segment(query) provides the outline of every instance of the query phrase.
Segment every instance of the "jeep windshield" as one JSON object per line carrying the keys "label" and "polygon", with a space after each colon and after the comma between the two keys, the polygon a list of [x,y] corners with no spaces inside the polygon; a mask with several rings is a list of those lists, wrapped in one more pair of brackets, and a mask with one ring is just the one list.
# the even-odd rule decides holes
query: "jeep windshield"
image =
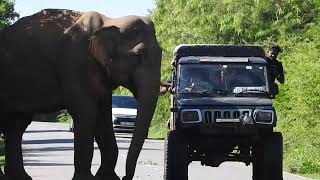
{"label": "jeep windshield", "polygon": [[216,64],[218,63],[187,63],[185,64],[180,64],[178,71],[178,93],[191,94],[199,94],[205,96],[215,95],[238,96],[243,96],[260,94],[261,95],[269,94],[269,90],[267,87],[267,77],[266,66],[262,64],[234,63]]}

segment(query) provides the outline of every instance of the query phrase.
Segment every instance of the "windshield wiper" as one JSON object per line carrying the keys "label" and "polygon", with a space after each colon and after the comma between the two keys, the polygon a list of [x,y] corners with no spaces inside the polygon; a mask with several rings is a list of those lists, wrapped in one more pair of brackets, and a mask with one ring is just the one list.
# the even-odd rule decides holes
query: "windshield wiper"
{"label": "windshield wiper", "polygon": [[237,96],[241,94],[248,93],[248,92],[251,93],[249,92],[254,93],[261,93],[270,95],[270,92],[266,91],[266,90],[252,89],[245,89],[247,90],[243,90],[234,94],[234,96]]}
{"label": "windshield wiper", "polygon": [[225,94],[229,92],[229,91],[221,89],[211,89],[209,90],[202,91],[200,94],[202,95],[205,94]]}

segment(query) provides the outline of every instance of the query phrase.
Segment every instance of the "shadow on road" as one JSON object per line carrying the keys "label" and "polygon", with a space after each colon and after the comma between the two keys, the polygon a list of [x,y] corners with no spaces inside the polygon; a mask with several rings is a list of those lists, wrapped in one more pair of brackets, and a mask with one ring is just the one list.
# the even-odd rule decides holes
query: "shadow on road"
{"label": "shadow on road", "polygon": [[[23,140],[22,144],[28,145],[41,144],[67,144],[71,143],[72,144],[74,143],[74,139],[43,139],[39,140]],[[131,141],[131,138],[130,140],[124,139],[117,139],[117,143],[128,143],[128,145]]]}
{"label": "shadow on road", "polygon": [[27,166],[73,166],[73,164],[67,163],[43,163],[35,162],[29,161],[31,162],[25,162],[24,165]]}
{"label": "shadow on road", "polygon": [[54,132],[71,132],[68,130],[28,130],[24,132],[27,133],[39,133]]}
{"label": "shadow on road", "polygon": [[58,144],[63,143],[61,144],[72,143],[73,145],[74,140],[75,139],[45,139],[41,140],[23,140],[22,144]]}
{"label": "shadow on road", "polygon": [[36,148],[23,148],[23,152],[26,153],[36,153],[47,152],[51,152],[56,151],[54,152],[65,151],[72,151],[74,150],[73,146],[71,147],[52,147]]}

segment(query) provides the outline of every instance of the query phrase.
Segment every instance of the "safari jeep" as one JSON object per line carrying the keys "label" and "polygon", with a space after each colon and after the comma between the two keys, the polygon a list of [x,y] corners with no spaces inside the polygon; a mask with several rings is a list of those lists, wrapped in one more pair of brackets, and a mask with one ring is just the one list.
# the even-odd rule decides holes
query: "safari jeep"
{"label": "safari jeep", "polygon": [[228,161],[242,162],[253,167],[253,180],[282,180],[283,139],[281,133],[273,131],[277,121],[276,111],[273,106],[268,79],[268,63],[262,58],[266,55],[261,47],[253,46],[209,45],[181,45],[175,48],[172,75],[173,79],[172,88],[173,89],[170,126],[170,131],[167,135],[165,143],[165,161],[164,180],[188,180],[188,165],[193,161],[200,161],[202,165],[217,167],[222,163]]}

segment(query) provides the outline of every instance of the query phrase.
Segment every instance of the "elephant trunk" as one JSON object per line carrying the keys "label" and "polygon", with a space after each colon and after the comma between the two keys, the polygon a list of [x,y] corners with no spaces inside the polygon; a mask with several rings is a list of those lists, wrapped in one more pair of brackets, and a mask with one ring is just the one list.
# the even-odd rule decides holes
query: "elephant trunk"
{"label": "elephant trunk", "polygon": [[130,146],[128,152],[126,163],[126,176],[122,179],[126,180],[130,180],[133,178],[136,166],[136,163],[143,145],[146,138],[147,138],[150,125],[155,110],[159,92],[159,87],[158,85],[159,79],[155,80],[151,80],[143,82],[144,85],[139,86],[138,93],[138,103],[139,103],[137,111],[137,117],[134,131]]}

